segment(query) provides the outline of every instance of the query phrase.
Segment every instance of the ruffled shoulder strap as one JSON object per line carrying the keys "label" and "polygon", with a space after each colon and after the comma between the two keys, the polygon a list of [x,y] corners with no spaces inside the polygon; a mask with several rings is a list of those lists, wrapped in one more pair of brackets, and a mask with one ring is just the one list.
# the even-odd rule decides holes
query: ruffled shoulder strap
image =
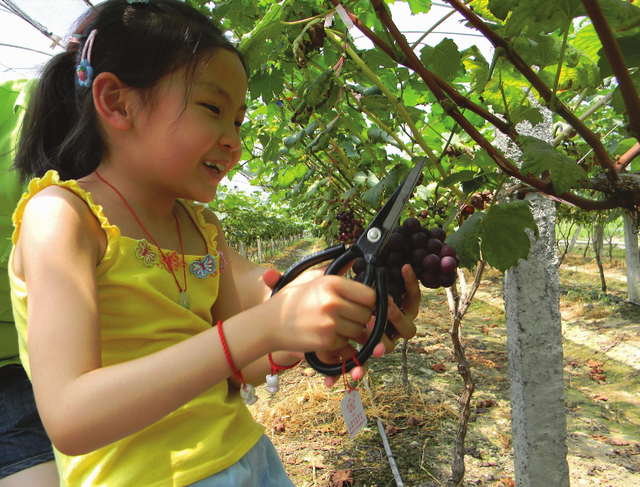
{"label": "ruffled shoulder strap", "polygon": [[74,180],[61,181],[58,172],[54,170],[50,170],[41,178],[34,178],[29,184],[27,190],[23,195],[17,206],[12,218],[14,226],[12,241],[15,245],[18,239],[22,220],[26,206],[32,197],[46,188],[52,186],[57,186],[62,187],[74,193],[87,204],[100,223],[102,228],[106,233],[108,245],[104,256],[98,267],[98,274],[102,270],[110,265],[116,254],[120,239],[120,231],[118,227],[111,225],[103,212],[102,206],[95,204],[90,193],[85,192]]}
{"label": "ruffled shoulder strap", "polygon": [[188,200],[179,199],[178,201],[180,202],[197,226],[207,243],[209,252],[213,251],[217,252],[217,240],[218,232],[216,226],[205,221],[203,213],[205,205]]}

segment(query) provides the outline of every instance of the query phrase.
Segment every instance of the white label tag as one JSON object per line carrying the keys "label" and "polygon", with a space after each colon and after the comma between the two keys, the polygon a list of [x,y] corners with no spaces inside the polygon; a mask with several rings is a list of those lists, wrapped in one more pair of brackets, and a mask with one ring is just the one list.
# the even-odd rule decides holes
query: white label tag
{"label": "white label tag", "polygon": [[330,28],[333,24],[333,22],[334,12],[330,12],[330,13],[326,15],[324,25],[325,28]]}
{"label": "white label tag", "polygon": [[336,6],[336,11],[344,23],[348,30],[351,30],[354,26],[354,25],[344,7],[340,4]]}
{"label": "white label tag", "polygon": [[359,392],[356,388],[348,391],[346,395],[340,403],[342,412],[344,417],[348,432],[351,438],[354,438],[357,434],[367,423],[367,419],[361,400]]}

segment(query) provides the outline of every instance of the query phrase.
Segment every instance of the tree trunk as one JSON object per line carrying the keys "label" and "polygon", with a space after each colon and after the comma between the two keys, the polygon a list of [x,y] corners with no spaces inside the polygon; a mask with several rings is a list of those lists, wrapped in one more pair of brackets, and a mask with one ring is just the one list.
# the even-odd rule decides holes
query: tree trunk
{"label": "tree trunk", "polygon": [[625,247],[627,274],[628,300],[635,304],[640,305],[640,259],[638,247],[638,236],[635,232],[634,224],[628,212],[625,212],[623,216],[624,225]]}
{"label": "tree trunk", "polygon": [[594,223],[593,228],[593,242],[594,252],[599,272],[601,283],[601,289],[603,293],[606,293],[607,289],[606,281],[603,268],[602,259],[602,255],[604,247],[604,230],[603,226],[599,223]]}

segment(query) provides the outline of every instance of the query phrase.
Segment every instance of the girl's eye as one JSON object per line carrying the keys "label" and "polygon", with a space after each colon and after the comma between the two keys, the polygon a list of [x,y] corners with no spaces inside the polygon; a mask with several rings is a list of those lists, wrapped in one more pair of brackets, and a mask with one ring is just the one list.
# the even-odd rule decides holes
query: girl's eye
{"label": "girl's eye", "polygon": [[216,114],[219,114],[220,112],[219,108],[217,106],[208,104],[204,104],[202,105],[211,111]]}

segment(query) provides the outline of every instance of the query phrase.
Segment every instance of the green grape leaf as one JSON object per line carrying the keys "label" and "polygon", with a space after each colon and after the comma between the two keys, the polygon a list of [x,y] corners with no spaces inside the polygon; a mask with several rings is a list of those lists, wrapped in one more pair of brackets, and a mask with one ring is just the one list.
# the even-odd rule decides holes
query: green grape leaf
{"label": "green grape leaf", "polygon": [[[620,36],[616,38],[617,43],[623,56],[627,68],[631,68],[640,66],[640,51],[638,48],[640,41],[640,33],[635,33],[628,35]],[[598,52],[599,59],[598,64],[602,78],[613,76],[613,71],[602,47]]]}
{"label": "green grape leaf", "polygon": [[366,202],[373,206],[378,206],[381,202],[383,191],[385,186],[383,181],[380,181],[368,190],[362,193],[362,199]]}
{"label": "green grape leaf", "polygon": [[427,13],[430,11],[432,2],[429,0],[407,0],[410,8],[413,15],[421,13]]}
{"label": "green grape leaf", "polygon": [[598,63],[599,57],[598,51],[601,49],[602,45],[596,32],[592,24],[589,24],[578,31],[571,43],[573,47],[591,59],[593,63]]}
{"label": "green grape leaf", "polygon": [[[510,75],[506,76],[504,73],[502,79],[502,84],[499,76],[495,76],[488,82],[483,95],[485,99],[485,103],[490,106],[498,113],[506,115],[508,113],[510,114],[518,108],[526,90],[530,84],[524,78]],[[502,92],[504,90],[504,98]]]}
{"label": "green grape leaf", "polygon": [[346,201],[355,195],[357,191],[357,188],[353,187],[351,188],[342,194],[341,199]]}
{"label": "green grape leaf", "polygon": [[528,37],[522,36],[517,38],[514,43],[514,48],[521,56],[528,65],[534,65],[542,68],[556,64],[559,58],[560,50],[560,43],[552,36],[544,36],[539,35],[532,37]]}
{"label": "green grape leaf", "polygon": [[560,2],[556,0],[519,0],[513,9],[509,18],[506,24],[506,37],[515,37],[519,35],[526,29],[528,35],[535,35],[542,32],[546,33],[550,33],[560,29],[562,32],[566,28],[570,21],[576,17],[587,15],[580,0],[564,0]]}
{"label": "green grape leaf", "polygon": [[471,46],[471,47],[461,52],[462,60],[471,84],[472,91],[479,93],[483,91],[489,79],[489,64],[479,50],[477,46]]}
{"label": "green grape leaf", "polygon": [[427,45],[422,49],[420,59],[427,68],[438,76],[446,81],[452,81],[458,74],[461,68],[461,57],[457,46],[453,40],[449,38],[444,38],[437,46],[433,47]]}
{"label": "green grape leaf", "polygon": [[284,0],[280,3],[273,3],[267,13],[253,30],[243,36],[239,48],[245,58],[246,63],[250,66],[255,62],[258,55],[262,52],[264,44],[269,40],[275,39],[282,33],[284,25],[279,21],[283,13],[284,7],[288,2],[288,0]]}
{"label": "green grape leaf", "polygon": [[515,119],[514,123],[516,124],[526,120],[530,122],[532,126],[534,126],[544,121],[544,119],[539,109],[535,107],[528,106],[524,106],[519,110],[518,110],[514,117]]}
{"label": "green grape leaf", "polygon": [[268,105],[273,99],[278,97],[282,93],[284,84],[284,74],[281,70],[274,68],[257,71],[250,79],[249,88],[252,98],[262,97],[263,102]]}
{"label": "green grape leaf", "polygon": [[510,11],[518,4],[518,0],[488,0],[488,8],[492,15],[501,20],[505,21]]}
{"label": "green grape leaf", "polygon": [[514,202],[495,205],[482,223],[483,230],[480,234],[482,256],[489,264],[502,272],[517,264],[520,259],[526,259],[529,253],[531,244],[529,235],[524,230],[528,228],[538,235],[537,226],[530,210],[528,200]]}
{"label": "green grape leaf", "polygon": [[557,150],[550,144],[542,140],[532,137],[524,137],[522,140],[522,149],[523,151],[521,172],[526,175],[538,176],[543,172],[547,170],[551,172],[554,190],[558,195],[576,186],[579,181],[588,181],[587,173],[571,159]]}
{"label": "green grape leaf", "polygon": [[454,184],[473,180],[476,174],[476,171],[470,170],[463,170],[461,171],[455,172],[446,177],[438,183],[442,186],[448,187]]}
{"label": "green grape leaf", "polygon": [[599,0],[599,3],[606,19],[612,29],[616,32],[622,32],[630,29],[638,25],[640,14],[640,8],[630,2],[621,0]]}
{"label": "green grape leaf", "polygon": [[457,254],[460,259],[460,266],[471,270],[480,260],[480,244],[479,240],[483,230],[482,222],[486,215],[484,212],[477,211],[468,218],[460,227],[457,231],[447,236],[446,243],[455,249]]}

